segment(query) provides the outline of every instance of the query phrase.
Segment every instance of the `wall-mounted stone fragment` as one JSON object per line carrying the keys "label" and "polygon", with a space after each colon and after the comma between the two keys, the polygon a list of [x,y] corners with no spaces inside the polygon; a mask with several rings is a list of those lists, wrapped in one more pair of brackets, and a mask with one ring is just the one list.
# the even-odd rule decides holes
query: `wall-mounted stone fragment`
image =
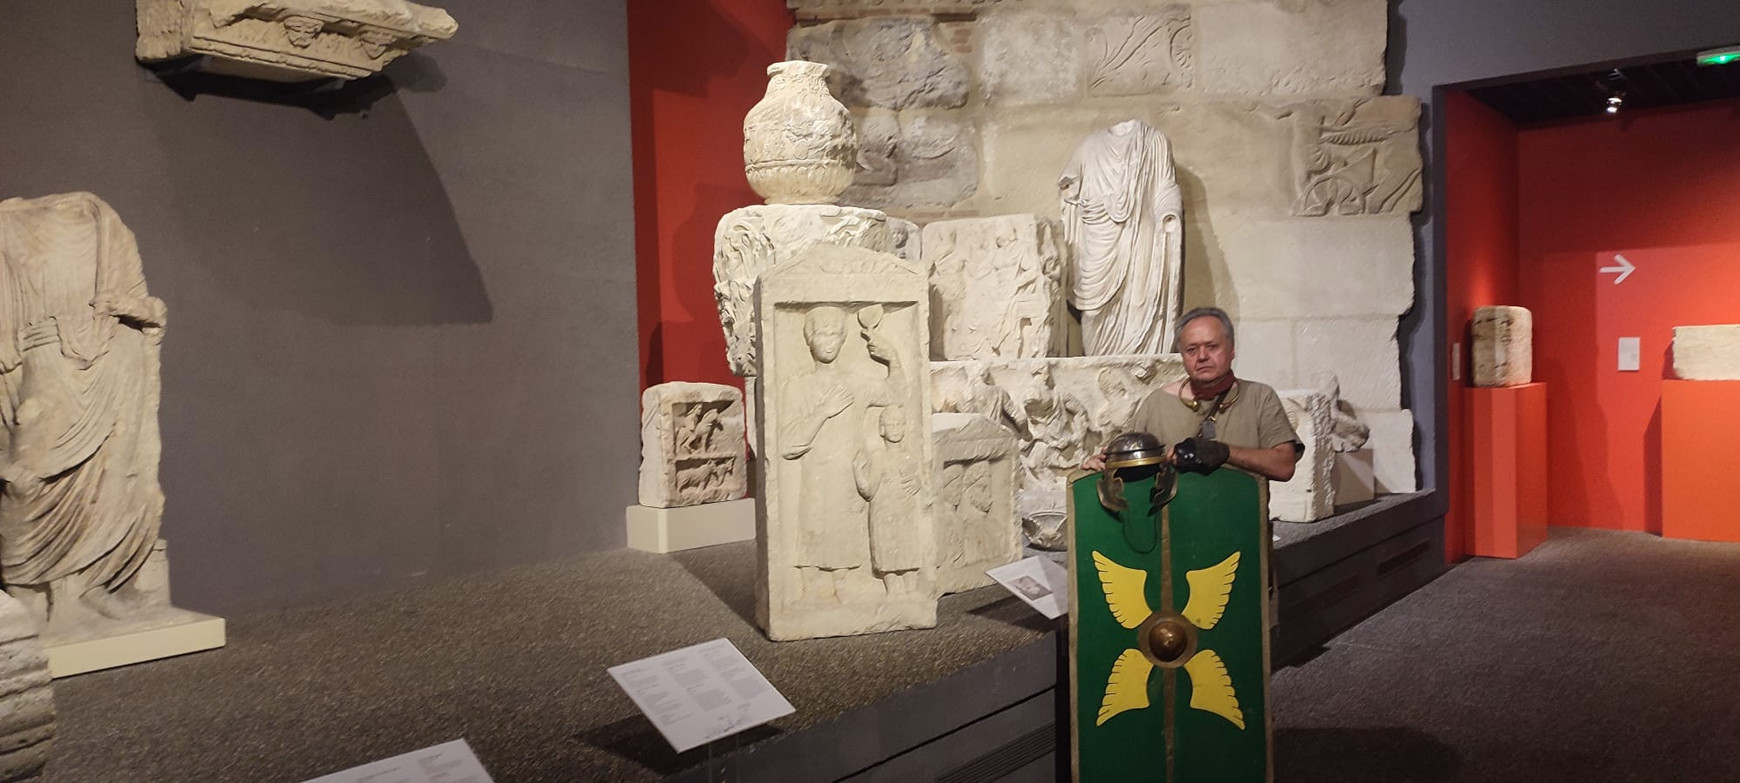
{"label": "wall-mounted stone fragment", "polygon": [[457,24],[444,10],[398,0],[136,0],[138,32],[136,58],[148,63],[199,57],[195,67],[208,72],[272,81],[293,82],[327,78],[356,79],[378,73],[386,64],[423,44],[450,39],[457,31]]}

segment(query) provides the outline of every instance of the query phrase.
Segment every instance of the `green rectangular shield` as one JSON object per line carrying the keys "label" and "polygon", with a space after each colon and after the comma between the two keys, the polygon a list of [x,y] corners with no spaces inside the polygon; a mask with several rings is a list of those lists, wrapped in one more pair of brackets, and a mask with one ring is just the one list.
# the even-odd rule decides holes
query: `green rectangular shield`
{"label": "green rectangular shield", "polygon": [[1157,479],[1126,480],[1122,491],[1129,508],[1115,513],[1100,504],[1097,473],[1073,478],[1069,490],[1071,600],[1070,631],[1073,767],[1077,781],[1161,781],[1165,783],[1262,783],[1273,779],[1269,699],[1268,575],[1264,487],[1252,476],[1224,468],[1208,476],[1179,474],[1174,497],[1155,509],[1150,497]]}

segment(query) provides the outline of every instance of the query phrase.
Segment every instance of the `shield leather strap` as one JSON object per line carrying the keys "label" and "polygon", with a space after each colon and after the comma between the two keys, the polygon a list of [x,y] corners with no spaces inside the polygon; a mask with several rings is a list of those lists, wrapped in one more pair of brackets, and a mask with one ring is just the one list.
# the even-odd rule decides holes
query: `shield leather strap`
{"label": "shield leather strap", "polygon": [[1096,475],[1077,472],[1069,486],[1071,601],[1070,658],[1073,774],[1077,781],[1151,781],[1197,783],[1261,783],[1272,780],[1271,720],[1268,700],[1269,658],[1265,505],[1259,481],[1238,471],[1220,470],[1208,476],[1179,474],[1174,499],[1157,510],[1151,506],[1152,477],[1124,482],[1126,510],[1114,514],[1099,504]]}

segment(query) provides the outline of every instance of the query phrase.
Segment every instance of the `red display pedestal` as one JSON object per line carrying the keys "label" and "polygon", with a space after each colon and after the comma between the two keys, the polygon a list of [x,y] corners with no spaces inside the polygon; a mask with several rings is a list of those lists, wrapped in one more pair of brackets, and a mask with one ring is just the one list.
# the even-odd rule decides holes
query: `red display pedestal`
{"label": "red display pedestal", "polygon": [[1476,556],[1518,558],[1547,539],[1546,385],[1541,382],[1512,387],[1467,389],[1472,432],[1468,471],[1473,483],[1469,551]]}
{"label": "red display pedestal", "polygon": [[1735,514],[1735,483],[1740,480],[1740,454],[1735,451],[1740,442],[1740,381],[1705,381],[1663,380],[1661,403],[1662,470],[1662,537],[1715,541],[1740,542],[1740,515]]}

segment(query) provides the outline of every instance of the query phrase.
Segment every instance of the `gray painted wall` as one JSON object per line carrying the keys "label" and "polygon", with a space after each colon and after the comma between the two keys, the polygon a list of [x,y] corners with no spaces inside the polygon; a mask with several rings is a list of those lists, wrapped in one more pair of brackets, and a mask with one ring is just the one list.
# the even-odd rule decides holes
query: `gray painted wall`
{"label": "gray painted wall", "polygon": [[638,355],[635,323],[625,6],[622,0],[516,2],[446,0],[461,33],[391,65],[386,76],[315,96],[187,78],[167,84],[133,62],[133,4],[119,0],[0,1],[0,197],[89,190],[109,201],[138,236],[149,287],[171,307],[163,358],[163,479],[176,603],[208,612],[291,604],[458,572],[622,546],[622,508],[633,500],[638,450]]}
{"label": "gray painted wall", "polygon": [[[1437,435],[1446,431],[1445,380],[1449,353],[1443,329],[1444,271],[1441,264],[1442,180],[1441,139],[1432,90],[1440,86],[1740,43],[1740,5],[1734,0],[1395,0],[1392,4],[1389,64],[1392,91],[1418,96],[1425,104],[1422,123],[1428,131],[1425,152],[1429,187],[1426,208],[1416,222],[1419,262],[1415,278],[1422,299],[1402,324],[1405,400],[1415,411],[1420,434],[1418,453],[1424,487],[1447,487],[1448,440]],[[1439,514],[1448,501],[1438,493]]]}

